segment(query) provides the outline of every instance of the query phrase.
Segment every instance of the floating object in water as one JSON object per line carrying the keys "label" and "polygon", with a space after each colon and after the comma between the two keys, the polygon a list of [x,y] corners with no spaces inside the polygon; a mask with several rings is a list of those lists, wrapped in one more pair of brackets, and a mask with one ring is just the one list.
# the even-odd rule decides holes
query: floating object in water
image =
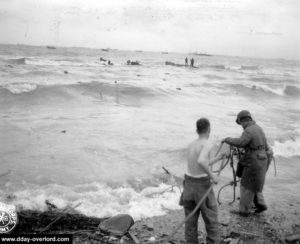
{"label": "floating object in water", "polygon": [[56,49],[56,47],[52,46],[45,46],[49,49]]}
{"label": "floating object in water", "polygon": [[133,61],[127,60],[127,65],[141,65],[139,61]]}
{"label": "floating object in water", "polygon": [[68,71],[65,70],[64,73],[67,74],[68,74]]}
{"label": "floating object in water", "polygon": [[100,49],[103,51],[107,52],[111,49],[107,48],[105,49]]}
{"label": "floating object in water", "polygon": [[61,133],[66,133],[66,130],[62,130]]}

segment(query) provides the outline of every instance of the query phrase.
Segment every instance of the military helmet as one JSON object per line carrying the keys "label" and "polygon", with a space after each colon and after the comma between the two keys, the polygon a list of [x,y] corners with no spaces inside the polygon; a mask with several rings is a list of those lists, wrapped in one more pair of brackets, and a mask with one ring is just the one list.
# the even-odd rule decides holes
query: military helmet
{"label": "military helmet", "polygon": [[240,124],[240,120],[243,118],[248,117],[252,120],[252,117],[249,111],[245,110],[241,110],[243,111],[240,111],[237,115],[236,123],[239,124]]}

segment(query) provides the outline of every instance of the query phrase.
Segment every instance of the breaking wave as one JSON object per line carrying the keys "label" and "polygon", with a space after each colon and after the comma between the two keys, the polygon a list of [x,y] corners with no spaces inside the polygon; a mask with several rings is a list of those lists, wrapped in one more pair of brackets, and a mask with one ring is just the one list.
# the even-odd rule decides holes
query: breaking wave
{"label": "breaking wave", "polygon": [[[163,183],[156,185],[148,186],[140,191],[129,185],[125,185],[117,187],[112,187],[104,183],[95,182],[88,184],[78,185],[70,187],[56,184],[51,184],[41,187],[41,186],[29,184],[22,189],[11,193],[10,186],[3,189],[1,193],[2,199],[9,194],[4,194],[8,191],[12,200],[12,204],[19,206],[25,209],[39,210],[43,211],[48,210],[44,201],[48,200],[59,208],[63,208],[69,205],[75,206],[75,204],[82,203],[76,210],[88,216],[103,217],[107,217],[123,213],[130,214],[136,220],[149,217],[165,215],[168,210],[174,210],[182,208],[178,204],[180,190],[176,187],[172,190],[170,185]],[[0,200],[5,201],[5,199]]]}
{"label": "breaking wave", "polygon": [[104,66],[108,65],[107,62],[101,62],[95,59],[80,59],[76,58],[62,59],[54,59],[39,57],[22,57],[24,58],[8,59],[1,59],[1,60],[4,64],[17,65],[23,65],[28,64],[26,65],[45,66]]}
{"label": "breaking wave", "polygon": [[21,65],[26,64],[26,58],[24,57],[25,58],[10,59],[6,60],[8,64],[14,64]]}
{"label": "breaking wave", "polygon": [[296,86],[290,85],[275,85],[261,84],[257,85],[257,84],[250,86],[252,85],[248,85],[242,84],[244,85],[238,84],[237,84],[230,85],[239,92],[243,92],[247,94],[252,96],[254,91],[255,92],[261,92],[265,94],[282,96],[299,97],[300,93],[300,88]]}
{"label": "breaking wave", "polygon": [[6,105],[18,103],[19,102],[33,104],[31,105],[42,103],[47,104],[48,101],[56,102],[69,101],[81,101],[81,98],[91,98],[95,100],[101,101],[114,98],[119,97],[124,104],[133,105],[138,103],[144,99],[165,94],[163,90],[125,85],[126,84],[104,83],[96,82],[84,83],[79,83],[75,84],[63,85],[38,85],[30,83],[13,83],[0,86],[0,99],[1,103]]}
{"label": "breaking wave", "polygon": [[282,142],[278,141],[275,141],[273,146],[274,154],[277,156],[287,157],[287,158],[295,156],[300,156],[300,138],[296,138],[296,139],[293,140],[293,139]]}
{"label": "breaking wave", "polygon": [[256,65],[252,66],[246,66],[242,65],[240,68],[242,70],[258,70],[261,68],[258,66],[254,66]]}
{"label": "breaking wave", "polygon": [[33,91],[34,90],[38,87],[37,86],[36,84],[24,83],[16,83],[12,84],[7,84],[2,87],[10,91],[11,93],[16,94],[24,93]]}

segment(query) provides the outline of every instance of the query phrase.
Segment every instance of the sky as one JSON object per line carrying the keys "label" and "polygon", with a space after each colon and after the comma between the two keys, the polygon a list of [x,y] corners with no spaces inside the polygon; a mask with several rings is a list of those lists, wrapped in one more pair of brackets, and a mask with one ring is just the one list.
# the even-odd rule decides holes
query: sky
{"label": "sky", "polygon": [[294,0],[84,0],[0,0],[0,43],[17,44],[67,46],[102,48],[112,48],[128,50],[162,51],[175,52],[198,52],[225,55],[270,58],[300,59],[300,0]]}

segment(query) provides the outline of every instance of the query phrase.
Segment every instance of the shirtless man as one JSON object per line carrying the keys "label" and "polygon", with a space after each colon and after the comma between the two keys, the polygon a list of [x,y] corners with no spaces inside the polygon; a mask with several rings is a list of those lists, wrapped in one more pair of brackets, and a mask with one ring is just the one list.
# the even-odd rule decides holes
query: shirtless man
{"label": "shirtless man", "polygon": [[[187,155],[187,170],[184,179],[184,189],[180,201],[180,205],[184,207],[185,214],[186,218],[194,209],[202,197],[210,187],[212,183],[217,184],[218,182],[218,177],[214,175],[208,167],[227,156],[225,153],[214,157],[212,149],[213,145],[209,139],[210,131],[210,122],[205,118],[200,118],[196,124],[198,138],[189,145]],[[217,206],[216,199],[213,190],[211,190],[208,196],[204,201],[197,212],[185,223],[185,238],[187,244],[198,244],[198,219],[201,212],[205,225],[207,234],[206,243],[210,244],[213,243],[218,243],[218,229]]]}

